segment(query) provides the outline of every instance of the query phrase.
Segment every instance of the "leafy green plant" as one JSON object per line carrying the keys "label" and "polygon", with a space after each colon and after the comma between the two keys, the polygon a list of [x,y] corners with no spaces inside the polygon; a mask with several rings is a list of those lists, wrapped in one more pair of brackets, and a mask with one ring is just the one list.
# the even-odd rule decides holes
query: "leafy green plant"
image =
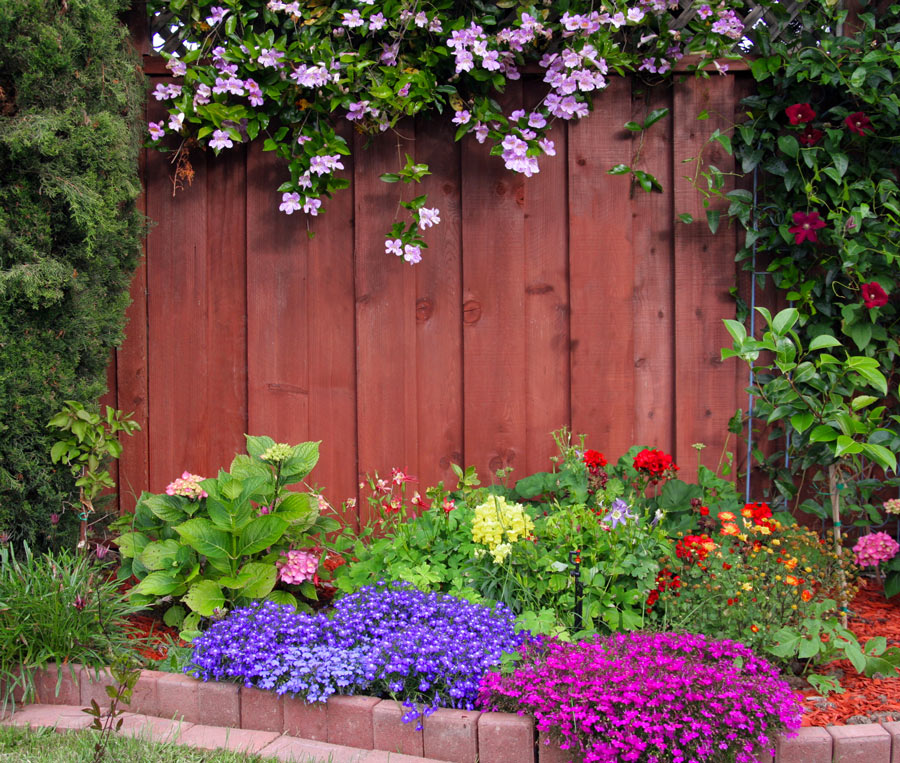
{"label": "leafy green plant", "polygon": [[116,539],[122,558],[119,579],[138,578],[139,583],[128,592],[132,601],[141,605],[169,603],[164,619],[168,625],[182,628],[182,637],[187,641],[196,636],[202,618],[221,617],[230,609],[264,598],[283,604],[299,605],[298,594],[315,600],[316,588],[308,580],[297,586],[276,588],[282,554],[297,545],[309,544],[312,535],[334,531],[340,526],[336,519],[320,515],[318,495],[288,489],[306,478],[318,461],[318,443],[308,442],[293,446],[275,443],[270,437],[246,436],[248,455],[236,455],[228,472],[221,470],[217,478],[203,479],[187,473],[170,485],[166,494],[142,493],[134,514],[117,521],[116,528],[125,531]]}
{"label": "leafy green plant", "polygon": [[106,687],[106,692],[111,701],[106,713],[102,712],[96,700],[92,698],[90,707],[82,711],[94,717],[90,728],[100,732],[94,748],[92,763],[100,763],[106,755],[112,732],[120,730],[124,720],[121,716],[126,712],[120,708],[120,704],[130,705],[133,691],[141,675],[140,667],[134,661],[127,658],[119,658],[110,666],[109,671],[116,684]]}
{"label": "leafy green plant", "polygon": [[109,570],[99,566],[88,557],[68,551],[35,555],[26,544],[22,549],[21,558],[17,558],[9,547],[0,548],[0,680],[5,687],[2,706],[12,701],[14,691],[23,689],[25,702],[33,696],[32,672],[54,662],[59,665],[78,663],[94,667],[106,666],[118,655],[132,650],[135,642],[127,637],[126,618],[140,608],[119,593],[119,584]]}
{"label": "leafy green plant", "polygon": [[85,549],[87,541],[86,533],[89,516],[95,511],[94,503],[104,490],[114,488],[115,484],[105,466],[109,458],[118,459],[123,451],[117,436],[120,432],[131,434],[140,428],[139,424],[131,419],[130,415],[106,405],[104,418],[76,401],[66,401],[64,408],[52,417],[48,423],[48,428],[57,429],[64,433],[64,438],[54,443],[50,453],[52,462],[69,466],[79,492],[79,518],[81,522],[81,535],[78,546]]}

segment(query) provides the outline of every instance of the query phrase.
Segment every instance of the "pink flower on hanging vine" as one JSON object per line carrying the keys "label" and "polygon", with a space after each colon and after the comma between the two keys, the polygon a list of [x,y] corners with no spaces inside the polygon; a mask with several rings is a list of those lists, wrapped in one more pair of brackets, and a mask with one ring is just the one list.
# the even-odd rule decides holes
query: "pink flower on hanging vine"
{"label": "pink flower on hanging vine", "polygon": [[862,284],[861,291],[865,306],[869,309],[884,306],[888,301],[888,295],[878,282],[872,282]]}
{"label": "pink flower on hanging vine", "polygon": [[795,125],[808,122],[815,118],[816,114],[809,103],[797,103],[786,108],[785,112],[789,119],[791,125]]}
{"label": "pink flower on hanging vine", "polygon": [[862,112],[856,112],[851,114],[844,120],[846,125],[849,130],[862,136],[865,136],[867,130],[874,132],[874,129],[868,116]]}
{"label": "pink flower on hanging vine", "polygon": [[819,218],[818,212],[814,211],[809,213],[799,212],[794,212],[793,217],[794,226],[789,228],[789,232],[795,235],[795,243],[800,244],[807,240],[812,243],[817,243],[818,239],[816,231],[825,227],[826,223]]}

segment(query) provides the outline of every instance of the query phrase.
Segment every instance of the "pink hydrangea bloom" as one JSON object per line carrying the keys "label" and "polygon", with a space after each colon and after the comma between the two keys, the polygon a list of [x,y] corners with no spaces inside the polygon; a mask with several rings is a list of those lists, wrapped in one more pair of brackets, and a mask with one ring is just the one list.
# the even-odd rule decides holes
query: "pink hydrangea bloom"
{"label": "pink hydrangea bloom", "polygon": [[166,487],[166,494],[172,496],[182,496],[194,500],[208,497],[208,493],[202,488],[200,484],[205,478],[185,471],[180,478],[175,480]]}
{"label": "pink hydrangea bloom", "polygon": [[277,562],[279,578],[282,582],[298,585],[304,582],[314,580],[319,564],[319,557],[311,550],[291,550],[280,554],[286,559]]}
{"label": "pink hydrangea bloom", "polygon": [[886,533],[879,532],[865,535],[860,537],[853,549],[856,563],[861,566],[875,566],[894,557],[900,549],[900,545]]}

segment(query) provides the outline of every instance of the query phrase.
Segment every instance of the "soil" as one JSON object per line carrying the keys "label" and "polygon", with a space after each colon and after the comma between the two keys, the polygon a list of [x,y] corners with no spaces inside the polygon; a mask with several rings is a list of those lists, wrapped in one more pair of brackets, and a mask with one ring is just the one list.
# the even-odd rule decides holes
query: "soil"
{"label": "soil", "polygon": [[[824,698],[811,688],[802,691],[804,709],[803,726],[845,725],[900,720],[900,672],[896,677],[870,678],[859,674],[847,660],[839,660],[820,667],[815,672],[825,675],[832,674],[838,677],[845,691],[841,694],[832,692]],[[900,646],[900,602],[885,600],[880,584],[874,580],[862,586],[850,605],[849,628],[863,644],[870,638],[884,635],[889,646]]]}

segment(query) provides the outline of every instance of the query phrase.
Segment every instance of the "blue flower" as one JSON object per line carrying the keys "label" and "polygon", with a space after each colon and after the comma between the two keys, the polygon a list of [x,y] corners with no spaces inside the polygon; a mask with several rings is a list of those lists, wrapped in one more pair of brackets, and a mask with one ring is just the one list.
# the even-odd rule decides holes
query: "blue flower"
{"label": "blue flower", "polygon": [[623,500],[618,497],[613,503],[609,513],[603,519],[604,522],[608,522],[614,528],[620,524],[624,524],[631,519],[635,519],[635,515],[630,513],[628,504]]}

